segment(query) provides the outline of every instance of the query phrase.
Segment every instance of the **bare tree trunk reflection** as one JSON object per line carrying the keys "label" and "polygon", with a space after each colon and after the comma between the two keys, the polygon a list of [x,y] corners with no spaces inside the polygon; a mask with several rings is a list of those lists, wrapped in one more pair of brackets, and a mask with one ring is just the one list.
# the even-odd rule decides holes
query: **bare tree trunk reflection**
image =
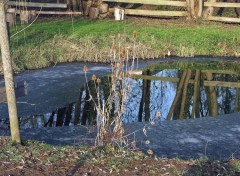
{"label": "bare tree trunk reflection", "polygon": [[[218,112],[217,94],[216,93],[215,87],[211,86],[207,87],[207,100],[209,103],[209,108],[210,116],[217,116]],[[213,79],[213,74],[211,72],[207,71],[206,74],[206,78],[208,81],[212,81]]]}
{"label": "bare tree trunk reflection", "polygon": [[97,96],[97,93],[95,87],[95,83],[92,81],[90,81],[88,82],[89,90],[87,88],[86,91],[85,104],[83,110],[81,122],[82,125],[86,125],[88,120],[88,122],[91,126],[92,125],[95,123],[96,115],[96,111],[94,109],[94,105],[92,100],[90,100],[90,94],[92,98],[96,100]]}
{"label": "bare tree trunk reflection", "polygon": [[49,118],[48,122],[43,126],[46,127],[48,126],[49,123],[49,127],[53,127],[53,124],[54,116],[56,112],[57,111],[53,111]]}
{"label": "bare tree trunk reflection", "polygon": [[[148,122],[149,122],[150,118],[150,93],[151,89],[150,91],[151,85],[151,80],[147,80],[146,85],[147,83],[146,89],[145,104],[145,109],[144,107],[145,111],[145,121]],[[147,70],[147,75],[150,75],[150,70]]]}
{"label": "bare tree trunk reflection", "polygon": [[143,84],[142,96],[139,108],[138,118],[138,122],[142,122],[143,106],[144,104],[145,91],[144,90],[144,86]]}
{"label": "bare tree trunk reflection", "polygon": [[240,88],[237,88],[236,92],[236,96],[234,108],[234,112],[238,112],[239,110],[239,100],[240,92]]}
{"label": "bare tree trunk reflection", "polygon": [[72,116],[73,107],[73,103],[69,104],[66,108],[66,115],[65,119],[64,126],[69,126],[70,124],[70,123]]}
{"label": "bare tree trunk reflection", "polygon": [[33,129],[35,126],[34,121],[34,117],[30,118],[30,124],[32,127]]}
{"label": "bare tree trunk reflection", "polygon": [[81,107],[82,98],[83,94],[84,88],[83,85],[80,89],[80,91],[78,99],[75,105],[75,109],[74,120],[74,125],[80,124],[79,123],[80,121]]}
{"label": "bare tree trunk reflection", "polygon": [[86,125],[87,120],[87,116],[90,105],[90,97],[88,89],[86,89],[86,93],[85,102],[82,115],[81,122],[82,125]]}
{"label": "bare tree trunk reflection", "polygon": [[201,71],[200,70],[196,70],[194,83],[194,87],[193,102],[192,110],[191,114],[191,118],[198,117],[200,117],[199,113],[199,109],[200,95],[200,75]]}
{"label": "bare tree trunk reflection", "polygon": [[231,92],[227,86],[225,89],[224,87],[225,94],[225,98],[223,103],[224,105],[224,113],[227,114],[231,112],[231,104],[232,96]]}
{"label": "bare tree trunk reflection", "polygon": [[191,77],[191,70],[187,70],[187,74],[185,79],[184,82],[182,96],[181,106],[180,111],[179,118],[182,119],[183,119],[186,113],[185,112],[185,108],[187,96],[187,93],[189,81]]}
{"label": "bare tree trunk reflection", "polygon": [[[142,115],[143,117],[143,110],[144,108],[145,116],[145,121],[149,121],[150,115],[150,89],[151,81],[146,79],[143,79],[142,94],[142,96],[139,108],[138,119],[139,122],[142,122],[143,120]],[[144,70],[142,74],[145,75],[150,75],[150,70]]]}
{"label": "bare tree trunk reflection", "polygon": [[109,103],[109,107],[105,107],[109,109],[108,111],[110,111],[110,117],[111,119],[114,115],[115,107],[114,103],[114,99],[113,96],[110,95],[111,92],[112,80],[111,76],[105,76],[102,80],[102,86],[104,98],[105,102],[109,102],[108,105]]}
{"label": "bare tree trunk reflection", "polygon": [[[88,116],[88,123],[89,125],[93,125],[96,124],[96,115],[97,115],[94,105],[93,101],[89,101],[89,108],[87,112]],[[95,101],[97,101],[97,92],[96,88],[100,85],[94,85],[97,84],[93,82],[95,81],[89,81],[88,85],[89,85],[90,94]],[[100,95],[100,99],[101,99],[101,95]],[[100,103],[101,103],[101,100],[100,101],[99,99]],[[100,93],[101,94],[101,90]]]}
{"label": "bare tree trunk reflection", "polygon": [[187,73],[186,69],[185,71],[183,71],[181,78],[180,78],[176,94],[174,100],[170,109],[167,116],[167,120],[171,120],[172,116],[173,113],[176,107],[180,97],[182,93],[184,83]]}
{"label": "bare tree trunk reflection", "polygon": [[63,126],[64,120],[66,109],[65,107],[63,108],[58,109],[57,113],[57,117],[56,126],[57,127]]}
{"label": "bare tree trunk reflection", "polygon": [[42,115],[41,118],[42,116],[42,124],[46,124],[47,122],[46,115]]}

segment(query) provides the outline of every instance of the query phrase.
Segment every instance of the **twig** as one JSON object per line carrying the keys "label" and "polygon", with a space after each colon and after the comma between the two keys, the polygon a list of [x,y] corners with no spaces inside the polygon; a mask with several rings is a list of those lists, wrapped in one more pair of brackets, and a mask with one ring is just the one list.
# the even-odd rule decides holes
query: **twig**
{"label": "twig", "polygon": [[27,102],[17,102],[17,104],[27,104],[33,106],[37,105],[36,104],[32,104]]}
{"label": "twig", "polygon": [[17,169],[23,169],[23,166],[18,166],[16,167],[5,171],[11,171]]}
{"label": "twig", "polygon": [[31,26],[38,18],[41,13],[42,9],[42,5],[41,4],[41,8],[38,14],[34,20],[27,26],[21,30],[11,36],[10,38],[12,38],[18,34],[22,32]]}
{"label": "twig", "polygon": [[205,158],[207,155],[207,150],[208,142],[209,142],[208,140],[205,146]]}

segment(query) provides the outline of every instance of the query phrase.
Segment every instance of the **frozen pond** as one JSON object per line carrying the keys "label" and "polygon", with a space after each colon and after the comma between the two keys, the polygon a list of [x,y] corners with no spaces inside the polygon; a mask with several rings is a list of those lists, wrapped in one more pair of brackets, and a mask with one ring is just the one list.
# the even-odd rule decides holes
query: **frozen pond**
{"label": "frozen pond", "polygon": [[[17,98],[18,113],[21,120],[21,128],[27,128],[49,126],[55,126],[85,124],[94,124],[94,119],[95,113],[91,104],[86,105],[86,90],[82,88],[86,82],[83,70],[84,63],[72,63],[68,64],[62,64],[55,67],[34,71],[28,71],[15,76],[15,82],[25,80],[27,83],[28,96]],[[171,78],[177,78],[183,74],[184,70],[172,69],[165,69],[148,72],[144,75],[148,79],[135,79],[125,78],[125,82],[130,82],[132,89],[128,94],[128,101],[125,103],[126,111],[123,116],[124,122],[148,121],[154,118],[157,112],[161,112],[161,120],[170,119],[179,119],[181,104],[180,100],[170,116],[169,111],[176,96],[178,81],[169,81],[159,80],[163,77]],[[200,80],[201,86],[199,90],[198,112],[192,116],[194,84],[189,85],[185,102],[188,102],[185,106],[182,118],[194,118],[207,116],[211,115],[212,108],[209,104],[209,95],[206,87],[202,84],[204,80]],[[239,99],[237,100],[238,89],[235,87],[226,87],[216,87],[215,91],[217,104],[218,106],[216,110],[218,115],[231,113],[239,110]],[[109,65],[105,64],[86,64],[89,69],[87,75],[89,80],[93,73],[100,77],[111,73],[111,69]],[[213,81],[232,82],[238,82],[240,75],[219,74],[213,73]],[[0,118],[3,122],[7,117],[7,105],[1,102],[0,107]],[[167,60],[163,59],[162,60],[144,61],[139,62],[139,67],[142,68],[148,65],[161,63]],[[196,58],[197,61],[205,61],[207,58]],[[192,75],[191,79],[194,79],[196,69],[192,71]],[[180,58],[173,58],[167,61],[175,61]],[[0,80],[0,85],[3,85],[3,80]],[[216,58],[211,58],[211,60],[220,60]],[[110,91],[103,88],[103,92]],[[205,73],[201,72],[202,76]]]}

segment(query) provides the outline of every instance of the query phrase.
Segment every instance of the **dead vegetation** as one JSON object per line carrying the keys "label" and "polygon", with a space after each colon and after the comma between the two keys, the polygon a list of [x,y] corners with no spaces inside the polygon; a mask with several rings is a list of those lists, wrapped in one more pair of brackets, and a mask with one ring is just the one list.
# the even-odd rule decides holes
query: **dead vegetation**
{"label": "dead vegetation", "polygon": [[238,176],[240,169],[240,160],[232,159],[228,161],[220,161],[216,160],[214,161],[202,158],[197,160],[182,160],[177,158],[173,159],[153,157],[148,157],[141,152],[136,150],[134,151],[124,149],[116,146],[108,145],[104,147],[70,146],[53,146],[37,142],[38,141],[26,141],[21,145],[12,143],[9,138],[0,137],[0,175],[13,175],[17,176],[28,175],[33,175],[37,176],[44,175],[48,176],[61,175],[94,175],[92,176],[98,175],[102,176],[111,175],[150,175],[154,176],[165,175],[175,176],[180,175],[190,176],[203,175],[210,176],[215,175]]}

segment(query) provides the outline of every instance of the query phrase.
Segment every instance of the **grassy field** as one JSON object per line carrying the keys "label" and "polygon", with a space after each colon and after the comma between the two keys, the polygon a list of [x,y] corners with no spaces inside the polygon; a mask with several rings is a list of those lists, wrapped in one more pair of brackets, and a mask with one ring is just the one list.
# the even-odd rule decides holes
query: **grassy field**
{"label": "grassy field", "polygon": [[[17,72],[28,69],[35,69],[50,66],[62,62],[86,61],[97,62],[110,62],[112,58],[113,46],[123,49],[128,48],[130,58],[133,54],[132,49],[135,46],[136,56],[143,59],[150,58],[156,58],[169,56],[191,57],[199,55],[212,56],[223,56],[240,57],[240,30],[239,25],[218,23],[202,21],[170,20],[164,20],[145,18],[130,18],[125,21],[119,22],[111,20],[100,20],[96,21],[77,18],[52,18],[48,19],[39,19],[32,25],[22,32],[18,32],[27,26],[18,25],[11,29],[11,44],[12,56],[14,63],[14,70]],[[132,36],[134,31],[138,35],[135,41]]]}

